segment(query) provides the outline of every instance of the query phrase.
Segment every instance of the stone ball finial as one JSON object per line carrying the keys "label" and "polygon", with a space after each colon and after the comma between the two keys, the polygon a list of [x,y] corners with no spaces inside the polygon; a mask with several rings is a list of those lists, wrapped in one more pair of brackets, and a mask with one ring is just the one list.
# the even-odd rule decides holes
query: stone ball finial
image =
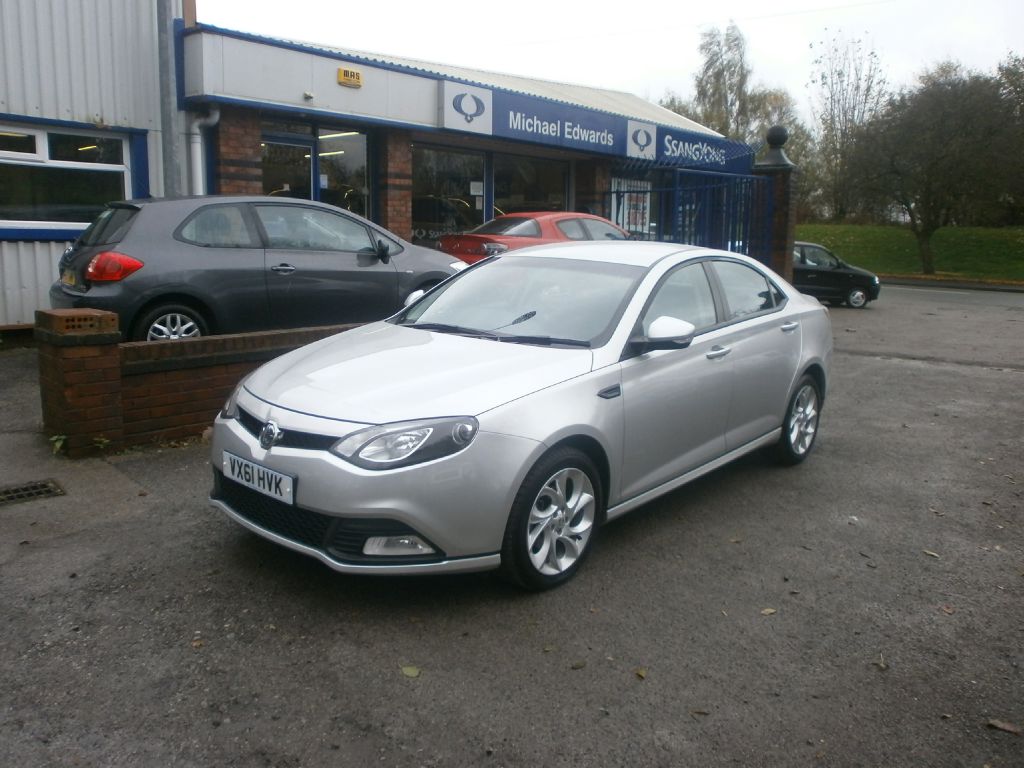
{"label": "stone ball finial", "polygon": [[788,139],[788,130],[783,126],[777,125],[769,128],[766,134],[767,144],[773,149],[780,149],[784,146]]}

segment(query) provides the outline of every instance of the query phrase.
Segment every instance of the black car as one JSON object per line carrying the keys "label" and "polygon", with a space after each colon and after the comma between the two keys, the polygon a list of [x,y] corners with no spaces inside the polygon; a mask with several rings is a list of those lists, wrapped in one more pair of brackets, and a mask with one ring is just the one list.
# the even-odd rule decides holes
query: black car
{"label": "black car", "polygon": [[821,301],[842,302],[853,308],[862,308],[879,297],[880,287],[879,278],[871,272],[845,263],[822,245],[799,241],[795,243],[793,265],[793,285],[803,293],[816,297]]}
{"label": "black car", "polygon": [[118,313],[123,334],[133,340],[175,339],[209,334],[372,321],[394,314],[412,291],[432,287],[466,266],[460,261],[436,251],[415,246],[355,214],[322,203],[277,197],[212,197],[137,200],[111,203],[64,254],[59,263],[59,278],[49,290],[53,308],[96,308]]}

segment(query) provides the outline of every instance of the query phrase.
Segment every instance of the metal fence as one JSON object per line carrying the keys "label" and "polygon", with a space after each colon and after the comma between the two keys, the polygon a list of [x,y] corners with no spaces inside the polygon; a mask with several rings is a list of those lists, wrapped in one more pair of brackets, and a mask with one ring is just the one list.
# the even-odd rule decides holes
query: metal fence
{"label": "metal fence", "polygon": [[628,231],[637,239],[682,243],[722,249],[747,254],[768,264],[769,258],[772,211],[769,179],[759,176],[690,171],[678,171],[673,174],[671,186],[656,187],[649,181],[613,177],[606,207],[612,220]]}

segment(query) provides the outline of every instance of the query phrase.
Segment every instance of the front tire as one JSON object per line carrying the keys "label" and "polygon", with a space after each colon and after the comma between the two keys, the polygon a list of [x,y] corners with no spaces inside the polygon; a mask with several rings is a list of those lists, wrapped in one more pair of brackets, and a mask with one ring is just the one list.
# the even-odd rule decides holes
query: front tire
{"label": "front tire", "polygon": [[574,575],[591,550],[603,511],[604,498],[598,471],[588,455],[570,447],[562,447],[548,453],[530,470],[514,500],[504,536],[501,554],[501,574],[510,581],[531,590],[549,589],[565,582]]}
{"label": "front tire", "polygon": [[863,309],[868,303],[869,299],[866,291],[862,288],[853,288],[846,295],[845,301],[850,308]]}
{"label": "front tire", "polygon": [[775,456],[782,464],[793,465],[803,462],[813,448],[818,429],[821,406],[821,397],[818,385],[810,375],[804,375],[800,380],[790,400],[782,427],[782,434],[774,449]]}
{"label": "front tire", "polygon": [[133,340],[142,341],[174,340],[209,335],[209,326],[202,314],[189,306],[178,304],[167,304],[152,308],[136,325],[133,335]]}

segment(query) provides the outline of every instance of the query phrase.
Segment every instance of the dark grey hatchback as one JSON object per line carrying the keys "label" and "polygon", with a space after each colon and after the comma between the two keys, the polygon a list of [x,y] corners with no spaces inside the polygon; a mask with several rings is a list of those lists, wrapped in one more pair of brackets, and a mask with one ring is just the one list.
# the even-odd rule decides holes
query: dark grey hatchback
{"label": "dark grey hatchback", "polygon": [[96,308],[118,313],[123,334],[133,340],[176,339],[203,335],[378,320],[396,312],[411,292],[433,286],[465,267],[465,263],[437,251],[416,246],[354,214],[319,202],[270,197],[205,197],[197,198],[132,200],[110,204],[59,260],[59,279],[49,290],[53,308]]}

